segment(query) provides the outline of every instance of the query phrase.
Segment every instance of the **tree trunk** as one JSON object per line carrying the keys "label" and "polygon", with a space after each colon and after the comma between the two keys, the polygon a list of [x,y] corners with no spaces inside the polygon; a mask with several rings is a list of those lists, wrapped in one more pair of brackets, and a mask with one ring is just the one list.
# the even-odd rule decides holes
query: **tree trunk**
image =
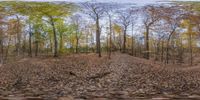
{"label": "tree trunk", "polygon": [[113,30],[113,40],[115,44],[116,41],[115,32],[113,28],[112,32]]}
{"label": "tree trunk", "polygon": [[55,25],[52,17],[50,17],[51,21],[51,24],[53,29],[54,41],[54,57],[58,57],[58,45],[56,32]]}
{"label": "tree trunk", "polygon": [[192,47],[193,49],[192,44],[192,36],[193,35],[189,34],[189,43],[190,55],[190,65],[193,65],[193,52]]}
{"label": "tree trunk", "polygon": [[63,53],[63,33],[60,33],[60,42],[59,49],[60,53]]}
{"label": "tree trunk", "polygon": [[51,36],[49,41],[50,43],[50,50],[52,54],[53,52],[53,42]]}
{"label": "tree trunk", "polygon": [[0,63],[3,64],[4,60],[4,52],[3,39],[2,33],[0,33],[0,40],[1,52],[0,60],[1,62]]}
{"label": "tree trunk", "polygon": [[145,54],[145,58],[148,59],[149,59],[149,28],[150,27],[146,26],[146,32],[145,36],[146,34],[145,39],[145,47],[146,49]]}
{"label": "tree trunk", "polygon": [[9,51],[11,39],[11,37],[9,37],[9,39],[7,47],[6,54],[4,59],[6,59],[3,61],[7,61],[8,59]]}
{"label": "tree trunk", "polygon": [[96,50],[99,56],[100,58],[101,56],[101,49],[100,36],[100,30],[99,21],[99,17],[97,15],[96,24]]}
{"label": "tree trunk", "polygon": [[78,53],[79,40],[78,33],[76,33],[76,53]]}
{"label": "tree trunk", "polygon": [[126,51],[126,33],[127,27],[125,27],[124,30],[124,35],[123,39],[124,37],[123,46],[123,53],[127,52]]}
{"label": "tree trunk", "polygon": [[156,53],[155,57],[156,56],[155,60],[157,61],[159,59],[160,49],[160,42],[159,40],[155,49],[156,49],[155,55]]}
{"label": "tree trunk", "polygon": [[166,64],[170,63],[169,62],[169,45],[171,37],[173,33],[170,33],[170,34],[167,41],[167,46],[166,50],[167,48],[166,53]]}
{"label": "tree trunk", "polygon": [[164,42],[163,40],[161,44],[162,46],[161,47],[162,51],[161,52],[161,62],[165,61],[164,60]]}
{"label": "tree trunk", "polygon": [[35,55],[37,58],[38,55],[39,43],[37,39],[35,42]]}
{"label": "tree trunk", "polygon": [[88,28],[88,31],[86,35],[86,44],[87,42],[86,47],[86,53],[89,53],[89,36],[90,32]]}
{"label": "tree trunk", "polygon": [[109,59],[111,59],[112,46],[112,20],[110,15],[109,17],[109,22],[110,34],[110,38],[109,45],[110,43],[109,54]]}
{"label": "tree trunk", "polygon": [[180,38],[180,44],[178,52],[180,53],[178,53],[179,55],[178,56],[179,60],[178,61],[179,63],[183,63],[183,55],[184,57],[183,53],[184,55],[184,50],[182,40],[182,38]]}
{"label": "tree trunk", "polygon": [[170,63],[169,62],[169,39],[167,42],[166,55],[166,64]]}
{"label": "tree trunk", "polygon": [[24,58],[26,50],[26,38],[25,37],[27,36],[24,36],[22,49],[23,51],[23,58]]}
{"label": "tree trunk", "polygon": [[30,23],[29,25],[29,56],[32,57],[32,35]]}
{"label": "tree trunk", "polygon": [[132,39],[131,50],[132,52],[131,54],[133,57],[134,53],[134,45],[133,47],[134,43],[133,30],[133,22],[132,24],[132,31],[131,29],[132,33]]}
{"label": "tree trunk", "polygon": [[18,57],[20,55],[20,51],[21,39],[20,32],[19,34],[20,28],[19,30],[20,24],[20,20],[18,16],[16,14],[17,20],[17,32],[16,30],[17,38],[17,43],[16,47],[17,55]]}
{"label": "tree trunk", "polygon": [[76,53],[80,52],[79,51],[78,49],[79,45],[79,39],[77,37],[76,42]]}

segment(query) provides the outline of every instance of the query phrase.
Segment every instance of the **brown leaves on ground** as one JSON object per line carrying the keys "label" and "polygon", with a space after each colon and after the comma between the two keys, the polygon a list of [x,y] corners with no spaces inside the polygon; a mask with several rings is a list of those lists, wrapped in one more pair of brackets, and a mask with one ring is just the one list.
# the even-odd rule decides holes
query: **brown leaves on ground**
{"label": "brown leaves on ground", "polygon": [[162,95],[172,98],[194,97],[194,94],[198,96],[200,92],[200,70],[186,70],[180,67],[177,68],[173,67],[166,67],[154,64],[149,61],[143,59],[137,58],[124,54],[115,53],[110,61],[105,54],[102,58],[98,58],[95,54],[91,54],[85,55],[86,54],[74,55],[57,58],[44,58],[46,59],[38,58],[29,58],[13,63],[8,64],[0,67],[0,95],[4,96],[8,96],[13,95],[21,97],[39,97],[47,99],[56,99],[59,97],[68,97],[77,99],[80,98],[84,99],[101,98],[105,98],[110,99],[114,98],[123,99],[153,98],[153,97]]}

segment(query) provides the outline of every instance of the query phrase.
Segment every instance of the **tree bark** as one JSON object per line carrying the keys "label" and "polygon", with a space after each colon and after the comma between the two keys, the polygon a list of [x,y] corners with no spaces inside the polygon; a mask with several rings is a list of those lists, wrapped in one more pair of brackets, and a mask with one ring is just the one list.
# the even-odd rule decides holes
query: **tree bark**
{"label": "tree bark", "polygon": [[189,34],[189,43],[190,55],[190,65],[193,65],[193,52],[192,47],[193,49],[192,44],[192,36],[193,35]]}
{"label": "tree bark", "polygon": [[6,54],[4,59],[5,63],[8,59],[9,51],[11,39],[11,37],[9,37],[9,39],[7,47]]}
{"label": "tree bark", "polygon": [[77,31],[76,36],[76,53],[78,53],[79,40],[78,33]]}
{"label": "tree bark", "polygon": [[0,60],[1,62],[0,63],[3,64],[4,60],[4,51],[3,40],[3,36],[1,32],[0,34],[0,40],[1,52]]}
{"label": "tree bark", "polygon": [[145,39],[145,47],[146,49],[145,54],[145,58],[148,59],[149,59],[149,55],[150,57],[149,52],[149,28],[150,27],[146,26],[146,32],[145,36],[146,34]]}
{"label": "tree bark", "polygon": [[133,30],[133,22],[132,24],[132,31],[131,29],[132,33],[132,38],[131,51],[132,52],[131,54],[133,57],[134,53],[134,45],[133,47],[134,43]]}
{"label": "tree bark", "polygon": [[161,52],[161,62],[163,62],[164,58],[164,41],[162,41],[161,46],[162,44],[161,49],[162,49]]}
{"label": "tree bark", "polygon": [[35,42],[35,55],[37,58],[38,55],[38,53],[39,49],[38,51],[39,47],[39,43],[37,39]]}
{"label": "tree bark", "polygon": [[124,34],[123,39],[124,37],[123,48],[123,53],[127,52],[126,51],[126,33],[127,27],[125,27],[124,30]]}
{"label": "tree bark", "polygon": [[158,42],[155,49],[156,49],[155,55],[156,57],[155,58],[156,62],[159,58],[160,50],[160,41],[158,41]]}
{"label": "tree bark", "polygon": [[60,43],[59,48],[59,52],[62,53],[63,53],[63,33],[60,33],[60,41],[59,45]]}
{"label": "tree bark", "polygon": [[52,17],[50,17],[51,21],[51,24],[53,29],[54,41],[54,57],[58,57],[58,46],[57,37],[56,33],[55,24]]}
{"label": "tree bark", "polygon": [[167,46],[166,50],[167,48],[166,53],[166,64],[170,63],[169,62],[169,45],[171,37],[173,33],[170,33],[170,34],[167,41]]}
{"label": "tree bark", "polygon": [[30,23],[29,25],[29,56],[32,57],[32,35]]}
{"label": "tree bark", "polygon": [[79,39],[76,39],[76,53],[80,52],[79,51],[78,49],[79,45]]}
{"label": "tree bark", "polygon": [[96,49],[99,56],[100,58],[101,56],[101,49],[100,36],[100,30],[99,21],[99,17],[97,15],[96,24]]}
{"label": "tree bark", "polygon": [[20,54],[20,50],[21,40],[20,31],[19,33],[20,28],[19,30],[20,24],[20,20],[18,16],[16,14],[17,22],[17,32],[16,30],[17,38],[17,43],[16,47],[17,55],[18,57]]}
{"label": "tree bark", "polygon": [[110,34],[110,38],[109,45],[110,43],[109,54],[109,59],[111,59],[112,46],[112,20],[110,15],[109,17],[109,22]]}

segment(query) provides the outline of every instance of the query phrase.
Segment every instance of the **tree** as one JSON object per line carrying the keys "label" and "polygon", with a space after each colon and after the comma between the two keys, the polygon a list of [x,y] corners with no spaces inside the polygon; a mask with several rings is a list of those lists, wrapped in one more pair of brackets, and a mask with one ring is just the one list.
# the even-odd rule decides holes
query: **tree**
{"label": "tree", "polygon": [[[3,53],[4,55],[4,51],[3,38],[3,34],[1,34],[0,35],[0,44],[1,50],[0,48],[1,52],[0,51],[1,55],[0,57],[1,59],[1,63],[0,61],[1,65],[4,61],[3,59],[4,59],[3,55],[4,57]],[[2,30],[0,30],[1,33],[2,33]]]}
{"label": "tree", "polygon": [[17,56],[21,55],[20,54],[21,44],[21,30],[22,32],[21,27],[20,19],[18,15],[16,15],[16,25],[15,23],[16,30],[15,28],[16,32],[15,30],[17,36],[17,40],[16,47]]}
{"label": "tree", "polygon": [[96,51],[98,54],[100,58],[101,56],[101,44],[100,37],[101,33],[100,28],[100,22],[99,22],[100,20],[103,16],[105,12],[105,7],[104,9],[105,4],[103,3],[92,2],[88,3],[90,2],[86,2],[82,4],[85,10],[85,13],[89,15],[96,23]]}
{"label": "tree", "polygon": [[73,26],[75,26],[73,28],[75,29],[75,33],[76,43],[76,53],[78,53],[79,41],[82,34],[81,29],[81,24],[82,24],[81,20],[83,20],[81,16],[78,14],[75,15],[71,17]]}
{"label": "tree", "polygon": [[161,62],[165,61],[164,60],[164,54],[165,50],[164,52],[165,47],[165,43],[167,39],[168,35],[168,31],[166,31],[167,26],[166,25],[162,25],[165,23],[162,23],[163,21],[161,23],[157,23],[152,29],[154,33],[153,38],[154,36],[153,40],[155,40],[155,44],[154,42],[155,48],[155,52],[154,50],[155,54],[155,60],[158,60],[160,57]]}
{"label": "tree", "polygon": [[[114,34],[115,32],[115,36],[113,33],[114,36],[114,42],[116,40],[118,46],[119,46],[119,50],[121,51],[122,47],[122,37],[121,32],[122,34],[123,28],[121,26],[116,23],[114,23],[113,28],[113,32]],[[118,39],[116,39],[116,38],[117,38]]]}
{"label": "tree", "polygon": [[149,5],[147,6],[146,6],[142,9],[144,18],[143,19],[143,23],[145,27],[145,35],[144,33],[145,37],[145,58],[148,59],[150,58],[150,54],[149,41],[149,36],[151,27],[158,21],[159,21],[160,17],[161,12],[160,14],[159,10],[160,11],[159,7]]}
{"label": "tree", "polygon": [[182,14],[183,16],[182,12],[179,7],[175,6],[171,6],[173,7],[167,7],[162,9],[163,13],[164,12],[162,16],[160,17],[165,21],[166,21],[165,25],[167,26],[165,27],[167,32],[168,32],[167,44],[166,53],[166,62],[168,65],[169,61],[169,53],[170,45],[170,41],[172,37],[176,32],[176,31],[179,27],[181,19],[182,19]]}
{"label": "tree", "polygon": [[55,25],[58,20],[68,16],[75,10],[75,6],[72,4],[61,3],[56,4],[58,3],[38,2],[28,2],[30,3],[22,2],[13,2],[15,3],[11,3],[12,8],[18,12],[22,14],[30,17],[31,18],[39,18],[51,25],[54,39],[54,57],[57,57],[58,55],[58,42],[56,29]]}
{"label": "tree", "polygon": [[31,28],[32,30],[30,22],[28,23],[29,27],[29,32],[28,30],[29,36],[29,56],[32,57],[32,32]]}
{"label": "tree", "polygon": [[113,45],[112,40],[113,24],[113,21],[112,23],[113,19],[112,17],[114,13],[112,12],[114,11],[118,8],[115,7],[118,5],[114,4],[107,4],[105,8],[105,11],[108,18],[109,26],[109,59],[111,59],[112,45]]}
{"label": "tree", "polygon": [[4,63],[4,51],[5,53],[4,48],[5,35],[5,31],[3,26],[6,24],[6,23],[4,19],[6,17],[6,13],[5,9],[1,4],[0,7],[0,14],[1,12],[0,19],[0,65]]}
{"label": "tree", "polygon": [[188,14],[187,18],[184,19],[181,24],[182,28],[186,28],[188,30],[184,33],[182,34],[185,34],[187,36],[188,40],[188,44],[190,55],[190,65],[194,64],[193,63],[193,39],[196,34],[197,33],[193,31],[193,28],[196,26],[194,21],[196,20],[193,20],[195,16],[189,15]]}
{"label": "tree", "polygon": [[58,40],[59,38],[59,54],[65,53],[64,52],[64,44],[66,39],[65,39],[68,34],[69,29],[69,25],[65,23],[65,20],[63,19],[59,19],[58,21],[57,19],[57,23],[56,26],[55,26],[59,35]]}
{"label": "tree", "polygon": [[119,11],[118,12],[118,16],[117,23],[119,23],[123,28],[123,51],[121,52],[125,53],[126,51],[126,38],[128,26],[131,24],[131,19],[132,13],[130,9],[125,9],[127,10]]}
{"label": "tree", "polygon": [[138,9],[133,8],[131,12],[132,12],[131,21],[131,31],[132,35],[131,48],[131,54],[133,57],[134,51],[134,27],[138,18]]}

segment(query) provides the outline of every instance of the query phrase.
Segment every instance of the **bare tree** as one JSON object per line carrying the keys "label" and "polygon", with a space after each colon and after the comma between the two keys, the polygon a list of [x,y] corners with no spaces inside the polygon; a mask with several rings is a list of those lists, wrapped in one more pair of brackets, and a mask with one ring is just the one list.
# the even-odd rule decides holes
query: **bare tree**
{"label": "bare tree", "polygon": [[118,19],[116,20],[118,24],[120,24],[123,28],[123,48],[122,52],[125,53],[126,51],[126,40],[127,30],[129,26],[131,23],[131,18],[132,14],[131,9],[125,9],[127,10],[122,10],[117,12],[118,14]]}
{"label": "bare tree", "polygon": [[81,35],[82,31],[81,33],[81,24],[82,24],[81,20],[83,20],[79,14],[75,14],[75,15],[71,17],[72,21],[72,22],[74,25],[76,30],[75,34],[77,35],[75,35],[76,41],[76,53],[78,53],[79,42]]}
{"label": "bare tree", "polygon": [[151,27],[158,21],[159,21],[160,17],[160,13],[161,15],[159,7],[148,5],[149,6],[145,6],[142,10],[143,14],[142,15],[144,16],[143,21],[143,23],[145,27],[145,58],[148,59],[150,58],[150,54],[149,41],[149,36]]}
{"label": "bare tree", "polygon": [[113,32],[113,22],[114,18],[113,17],[115,13],[113,12],[118,9],[118,5],[113,3],[111,4],[112,3],[108,3],[105,7],[106,16],[108,17],[109,27],[109,60],[111,58],[112,46],[113,45],[112,38],[113,34],[112,36]]}
{"label": "bare tree", "polygon": [[20,26],[21,28],[20,19],[18,15],[16,15],[17,23],[16,24],[16,28],[17,42],[16,46],[17,56],[21,55],[20,54],[21,44],[21,32],[20,28],[21,30]]}
{"label": "bare tree", "polygon": [[85,13],[89,15],[96,23],[96,51],[99,55],[100,58],[101,56],[101,44],[100,37],[101,33],[100,28],[100,20],[103,16],[105,12],[105,7],[104,9],[105,4],[104,3],[90,2],[86,2],[82,4],[85,10]]}
{"label": "bare tree", "polygon": [[29,33],[28,31],[29,35],[29,53],[28,53],[31,58],[32,56],[32,31],[30,21],[29,23]]}
{"label": "bare tree", "polygon": [[166,21],[165,25],[167,26],[165,27],[167,32],[168,32],[167,44],[166,51],[166,63],[169,63],[169,53],[170,45],[170,41],[172,37],[176,32],[177,29],[179,28],[180,22],[182,19],[182,12],[179,10],[180,8],[176,6],[171,6],[173,7],[166,7],[162,9],[163,14],[161,18],[165,21]]}
{"label": "bare tree", "polygon": [[138,18],[137,14],[138,16],[138,12],[139,10],[135,8],[132,8],[131,15],[132,13],[131,20],[131,28],[132,38],[131,49],[131,53],[132,57],[134,53],[134,27]]}

